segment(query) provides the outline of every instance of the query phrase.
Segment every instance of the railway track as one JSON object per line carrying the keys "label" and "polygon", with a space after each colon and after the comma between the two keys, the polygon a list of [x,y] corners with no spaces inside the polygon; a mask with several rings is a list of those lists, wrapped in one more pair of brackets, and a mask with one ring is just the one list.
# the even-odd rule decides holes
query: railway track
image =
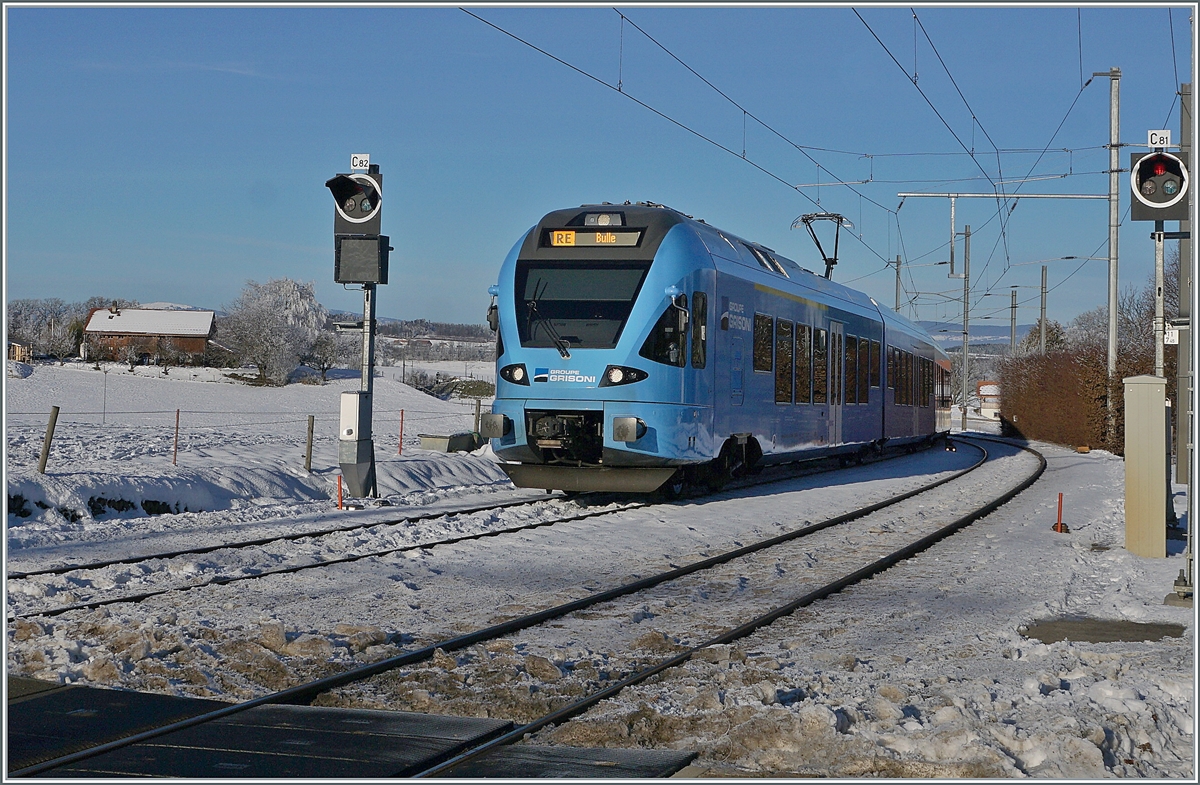
{"label": "railway track", "polygon": [[[228,707],[12,773],[16,776],[34,774],[114,749],[267,704],[305,704],[330,691],[357,689],[360,695],[342,694],[342,700],[361,700],[364,681],[380,676],[387,683],[399,670],[475,647],[474,652],[487,651],[478,645],[499,640],[518,631],[554,621],[563,623],[569,614],[581,619],[584,612],[633,594],[645,598],[660,592],[654,603],[664,602],[662,592],[671,587],[666,596],[678,598],[686,581],[723,579],[707,577],[723,566],[781,548],[795,547],[845,524],[863,520],[876,513],[960,480],[986,463],[987,450],[974,444],[984,457],[975,465],[922,487],[830,519],[577,600],[432,644],[394,657]],[[1035,453],[1039,466],[1020,482],[983,505],[946,523],[916,527],[921,530],[900,532],[908,541],[868,555],[865,551],[859,565],[810,587],[799,596],[744,616],[715,635],[704,635],[703,627],[716,623],[709,619],[699,629],[677,636],[670,655],[650,661],[615,662],[604,684],[578,699],[553,696],[552,702],[565,703],[488,743],[421,773],[428,776],[445,773],[503,744],[512,743],[545,727],[573,717],[623,689],[680,664],[709,647],[734,641],[795,610],[867,578],[922,550],[997,508],[1037,479],[1046,463]],[[694,587],[682,591],[704,598]],[[563,636],[556,629],[548,637]],[[615,614],[628,616],[626,610]]]}
{"label": "railway track", "polygon": [[[21,571],[8,572],[10,607],[8,618],[52,617],[79,610],[90,610],[120,603],[136,603],[172,592],[218,586],[444,546],[523,532],[649,506],[656,501],[627,501],[614,494],[588,494],[576,498],[578,503],[594,509],[537,519],[526,523],[465,534],[364,550],[329,558],[321,558],[320,539],[374,530],[380,533],[398,526],[456,516],[492,513],[507,509],[532,506],[563,498],[548,494],[531,498],[402,516],[382,521],[370,521],[155,553]],[[846,464],[833,457],[778,467],[736,481],[720,491],[703,494],[709,497],[840,469]],[[36,593],[77,595],[91,585],[166,582],[166,586],[149,586],[145,590],[106,596],[104,587],[85,600],[53,606],[20,607],[21,594],[28,594],[17,581],[28,581],[43,579]],[[264,549],[257,562],[241,563],[238,573],[197,576],[191,558],[222,551]],[[308,551],[300,555],[272,553],[266,546],[307,541]],[[902,446],[863,460],[872,462],[898,457],[912,450]],[[131,570],[119,579],[102,573],[115,567],[134,568],[141,565],[143,570]],[[45,579],[70,578],[58,583]],[[171,563],[183,559],[183,566]],[[292,563],[279,565],[285,559]]]}

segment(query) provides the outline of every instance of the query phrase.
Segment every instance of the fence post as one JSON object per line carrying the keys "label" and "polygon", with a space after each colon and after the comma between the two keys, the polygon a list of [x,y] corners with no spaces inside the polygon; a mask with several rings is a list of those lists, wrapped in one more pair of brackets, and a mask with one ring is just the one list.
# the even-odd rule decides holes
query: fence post
{"label": "fence post", "polygon": [[49,420],[39,461],[38,472],[44,475],[49,452],[56,423],[60,408],[59,406],[52,406]]}
{"label": "fence post", "polygon": [[400,409],[399,437],[398,450],[398,455],[402,455],[402,448],[404,428],[404,409]]}
{"label": "fence post", "polygon": [[176,412],[175,431],[174,441],[173,462],[172,460],[173,465],[177,465],[177,458],[179,434],[180,411],[178,408]]}
{"label": "fence post", "polygon": [[481,398],[476,398],[475,403],[474,425],[473,432],[477,435],[480,431],[481,409]]}
{"label": "fence post", "polygon": [[308,416],[307,439],[307,444],[305,458],[305,471],[311,473],[311,463],[314,428],[314,418],[313,414]]}

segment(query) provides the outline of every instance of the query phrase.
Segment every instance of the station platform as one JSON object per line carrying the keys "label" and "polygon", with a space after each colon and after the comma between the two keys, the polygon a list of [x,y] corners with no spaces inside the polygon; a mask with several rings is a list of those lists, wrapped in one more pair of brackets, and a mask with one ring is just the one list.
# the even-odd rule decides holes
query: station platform
{"label": "station platform", "polygon": [[[513,728],[511,721],[384,711],[267,704],[213,721],[189,727],[41,772],[34,776],[64,779],[130,776],[209,778],[331,778],[354,779],[410,776]],[[18,677],[8,677],[8,773],[230,705],[222,702],[81,686],[64,686]],[[479,778],[667,778],[687,766],[697,755],[691,752],[626,749],[595,749],[522,745],[499,748],[445,776]]]}

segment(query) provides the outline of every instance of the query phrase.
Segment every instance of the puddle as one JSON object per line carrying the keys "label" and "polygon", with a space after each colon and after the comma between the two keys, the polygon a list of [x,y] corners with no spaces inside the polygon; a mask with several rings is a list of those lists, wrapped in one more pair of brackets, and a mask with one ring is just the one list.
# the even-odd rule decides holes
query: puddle
{"label": "puddle", "polygon": [[1090,642],[1094,643],[1123,641],[1128,642],[1157,641],[1167,637],[1182,637],[1186,627],[1169,623],[1148,623],[1116,620],[1086,619],[1051,619],[1039,621],[1018,630],[1022,635],[1048,644],[1065,640],[1077,642]]}

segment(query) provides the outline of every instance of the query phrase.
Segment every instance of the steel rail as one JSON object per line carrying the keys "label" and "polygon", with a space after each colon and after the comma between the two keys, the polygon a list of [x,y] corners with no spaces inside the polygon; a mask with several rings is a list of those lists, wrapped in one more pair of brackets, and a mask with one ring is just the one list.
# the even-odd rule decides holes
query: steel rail
{"label": "steel rail", "polygon": [[[545,727],[571,718],[629,687],[644,681],[668,669],[681,665],[706,647],[730,643],[745,637],[781,618],[875,575],[923,551],[999,508],[1034,483],[1046,469],[1045,457],[1031,448],[1009,442],[1001,442],[1036,455],[1039,461],[1038,469],[1016,486],[988,503],[939,529],[861,568],[700,644],[529,723],[523,725],[411,776],[421,778],[445,774],[457,766],[476,759],[499,747],[512,744]],[[986,460],[987,452],[981,445],[971,445],[983,451]]]}
{"label": "steel rail", "polygon": [[981,452],[980,460],[965,469],[890,498],[814,524],[647,578],[469,633],[428,645],[422,648],[260,697],[187,718],[60,757],[44,761],[9,773],[11,777],[30,776],[84,760],[118,749],[265,705],[282,704],[307,705],[319,694],[392,670],[432,658],[437,650],[455,651],[541,624],[579,610],[649,588],[818,531],[863,517],[943,485],[979,468],[988,458],[987,450],[978,445],[970,445]]}
{"label": "steel rail", "polygon": [[310,531],[280,534],[249,540],[156,553],[25,571],[14,571],[7,574],[9,580],[49,575],[62,575],[71,572],[96,569],[125,564],[134,564],[151,560],[176,558],[180,556],[205,554],[228,548],[232,549],[251,547],[282,541],[293,541],[310,537],[318,537],[382,526],[392,526],[456,515],[462,515],[526,505],[561,498],[556,496],[544,495],[530,499],[512,500],[489,505],[468,507],[437,512],[425,512],[398,518],[367,523],[361,523]]}
{"label": "steel rail", "polygon": [[[219,576],[201,582],[51,608],[8,614],[9,619],[57,616],[75,610],[89,610],[125,602],[136,603],[176,591],[185,591],[280,575],[416,550],[420,550],[530,530],[650,506],[656,502],[631,502],[616,510],[610,509],[557,518],[423,543],[406,545],[388,549],[266,570],[250,574]],[[456,510],[399,520],[357,525],[320,532],[279,536],[225,546],[212,546],[180,552],[171,556],[212,552],[226,548],[251,547],[278,541],[295,540],[406,522],[524,505],[559,497],[548,496],[528,501],[512,501],[469,510]],[[809,471],[797,470],[780,477],[741,482],[706,495],[713,495],[726,491],[750,488],[838,470],[833,467],[813,469]],[[115,561],[101,566],[126,563],[137,563],[165,557],[159,554]],[[40,574],[64,574],[92,567],[78,567],[47,571]],[[11,574],[9,579],[31,577],[39,573]],[[833,456],[800,462],[806,464],[832,460]],[[899,457],[908,447],[898,447],[896,453],[885,460]]]}

